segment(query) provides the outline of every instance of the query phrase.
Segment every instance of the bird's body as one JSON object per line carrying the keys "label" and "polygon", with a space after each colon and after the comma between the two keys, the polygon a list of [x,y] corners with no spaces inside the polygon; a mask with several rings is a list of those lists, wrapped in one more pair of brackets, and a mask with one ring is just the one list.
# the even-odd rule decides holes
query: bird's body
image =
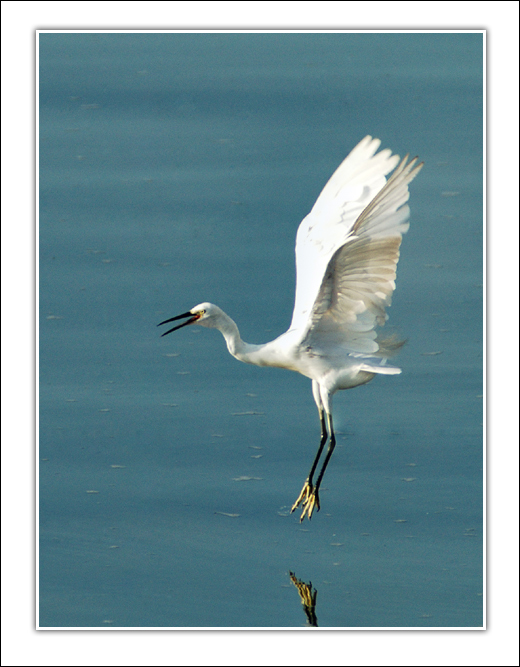
{"label": "bird's body", "polygon": [[[217,329],[223,334],[230,354],[242,362],[263,366],[279,367],[294,371],[308,377],[326,387],[330,393],[343,389],[351,388],[368,381],[367,375],[377,372],[390,373],[399,373],[399,369],[386,366],[370,366],[370,373],[368,362],[370,357],[364,356],[345,355],[342,350],[335,347],[321,349],[302,344],[301,334],[298,329],[289,330],[274,340],[265,344],[257,345],[246,343],[241,339],[237,325],[227,314],[214,304],[202,303],[192,309],[191,314],[202,309],[208,317],[198,323],[203,326]],[[375,358],[371,362],[376,364],[380,361]]]}
{"label": "bird's body", "polygon": [[[204,302],[183,314],[160,323],[189,318],[163,334],[193,323],[219,330],[224,336],[229,352],[240,361],[261,366],[279,367],[298,372],[312,380],[313,395],[319,411],[322,434],[319,448],[311,470],[300,495],[292,509],[303,503],[302,520],[306,514],[310,520],[315,506],[319,511],[319,487],[335,444],[332,420],[332,396],[337,390],[348,389],[368,382],[377,374],[399,374],[401,369],[385,363],[393,348],[400,346],[379,340],[375,328],[384,325],[393,292],[401,238],[408,228],[408,184],[423,166],[415,159],[406,165],[408,155],[401,161],[387,149],[376,154],[380,141],[367,135],[351,152],[329,180],[308,216],[299,225],[296,242],[297,286],[292,321],[288,331],[265,345],[252,345],[242,341],[236,323],[217,306]],[[329,447],[317,481],[312,480],[329,432]],[[395,168],[389,179],[384,178]]]}

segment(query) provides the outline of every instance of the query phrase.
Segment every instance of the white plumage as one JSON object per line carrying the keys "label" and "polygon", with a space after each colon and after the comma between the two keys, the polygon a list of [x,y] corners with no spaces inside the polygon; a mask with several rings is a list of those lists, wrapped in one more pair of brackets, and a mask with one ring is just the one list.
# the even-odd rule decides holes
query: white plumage
{"label": "white plumage", "polygon": [[[252,345],[242,341],[235,322],[218,307],[209,303],[201,303],[187,312],[161,323],[187,318],[185,322],[167,331],[164,335],[192,323],[220,330],[226,341],[229,352],[239,360],[257,365],[283,367],[300,373],[312,379],[313,395],[319,411],[321,426],[321,439],[317,454],[300,495],[292,507],[292,512],[303,502],[302,521],[306,514],[310,520],[315,507],[319,510],[319,488],[335,444],[332,416],[332,396],[337,390],[351,388],[367,382],[377,374],[398,374],[401,369],[385,364],[392,347],[378,339],[376,328],[384,325],[395,286],[396,269],[402,236],[408,229],[409,208],[406,204],[409,197],[408,185],[422,167],[415,158],[408,163],[408,154],[402,161],[388,149],[377,152],[381,140],[366,136],[351,152],[328,181],[311,211],[300,224],[296,240],[296,259],[297,279],[295,303],[291,324],[287,332],[265,345]],[[316,482],[314,474],[328,436],[330,432],[329,447]]]}

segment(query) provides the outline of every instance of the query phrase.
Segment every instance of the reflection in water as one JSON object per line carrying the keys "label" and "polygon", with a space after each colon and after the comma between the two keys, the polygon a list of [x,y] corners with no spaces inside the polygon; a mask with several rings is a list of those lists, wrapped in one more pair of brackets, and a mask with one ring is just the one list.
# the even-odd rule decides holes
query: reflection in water
{"label": "reflection in water", "polygon": [[293,572],[289,572],[292,583],[296,586],[307,618],[307,624],[312,627],[318,627],[317,617],[315,611],[316,604],[317,590],[313,589],[311,581],[307,584],[297,578]]}

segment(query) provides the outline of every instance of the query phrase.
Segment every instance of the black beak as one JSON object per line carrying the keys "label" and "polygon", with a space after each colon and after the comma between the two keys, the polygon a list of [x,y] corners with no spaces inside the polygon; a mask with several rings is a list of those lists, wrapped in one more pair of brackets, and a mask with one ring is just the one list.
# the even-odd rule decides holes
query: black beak
{"label": "black beak", "polygon": [[200,314],[192,315],[194,314],[188,311],[188,312],[166,320],[162,322],[157,325],[158,326],[174,321],[185,318],[190,318],[185,322],[176,326],[162,334],[162,337],[170,333],[187,325],[191,324],[196,321],[200,318]]}

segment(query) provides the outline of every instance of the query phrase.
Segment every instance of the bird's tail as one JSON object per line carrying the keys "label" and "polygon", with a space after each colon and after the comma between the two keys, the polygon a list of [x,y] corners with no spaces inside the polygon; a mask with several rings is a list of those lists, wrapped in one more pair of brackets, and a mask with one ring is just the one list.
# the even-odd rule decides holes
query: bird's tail
{"label": "bird's tail", "polygon": [[406,342],[406,340],[400,338],[395,334],[390,334],[385,336],[379,336],[375,339],[379,347],[378,351],[370,355],[358,355],[364,359],[359,369],[367,372],[379,374],[385,374],[392,375],[401,373],[401,369],[395,366],[387,365],[387,359],[396,355]]}
{"label": "bird's tail", "polygon": [[399,374],[402,372],[400,368],[393,366],[389,366],[385,365],[384,360],[374,358],[373,360],[368,360],[360,365],[359,369],[370,373],[381,374],[386,374],[390,375]]}

